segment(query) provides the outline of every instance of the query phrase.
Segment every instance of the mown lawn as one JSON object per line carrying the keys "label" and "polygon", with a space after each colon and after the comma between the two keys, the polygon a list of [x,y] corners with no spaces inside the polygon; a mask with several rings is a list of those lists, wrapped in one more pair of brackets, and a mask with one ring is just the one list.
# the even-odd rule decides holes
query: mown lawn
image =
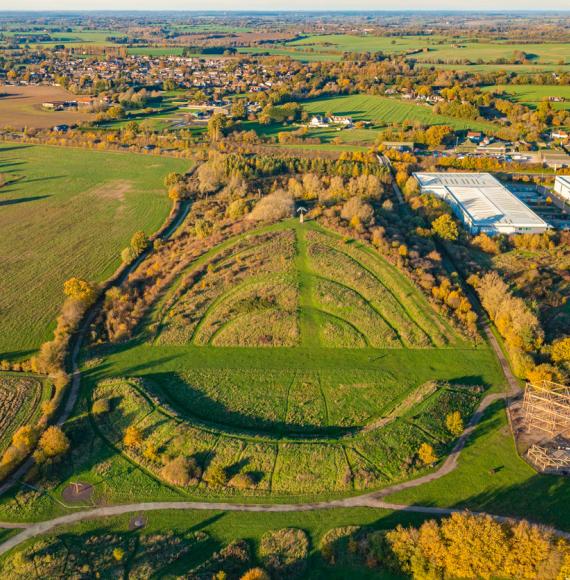
{"label": "mown lawn", "polygon": [[47,146],[0,144],[0,173],[13,182],[0,189],[0,260],[3,269],[0,284],[0,358],[21,358],[36,349],[49,336],[63,299],[62,286],[64,281],[74,275],[97,281],[105,279],[120,263],[119,256],[121,249],[126,246],[134,231],[141,229],[150,234],[158,228],[169,212],[170,203],[165,193],[163,183],[164,176],[171,171],[185,172],[190,162],[176,159],[127,153],[103,152]]}
{"label": "mown lawn", "polygon": [[[442,115],[435,114],[429,106],[407,102],[398,99],[372,95],[363,95],[358,94],[353,95],[318,99],[304,103],[305,109],[312,114],[323,114],[329,112],[340,115],[349,115],[356,121],[368,121],[377,126],[384,126],[393,123],[400,123],[404,121],[418,121],[427,125],[449,125],[456,129],[478,129],[485,130],[493,127],[492,123],[464,120]],[[348,130],[340,133],[341,136],[350,135],[353,130]]]}

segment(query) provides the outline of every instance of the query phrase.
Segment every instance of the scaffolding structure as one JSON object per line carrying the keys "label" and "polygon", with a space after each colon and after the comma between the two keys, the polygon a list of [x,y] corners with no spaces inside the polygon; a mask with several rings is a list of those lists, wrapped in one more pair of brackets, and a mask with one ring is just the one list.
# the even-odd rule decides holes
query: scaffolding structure
{"label": "scaffolding structure", "polygon": [[526,425],[529,430],[540,430],[552,438],[559,435],[570,437],[570,387],[544,380],[539,384],[527,383],[524,396],[523,407]]}
{"label": "scaffolding structure", "polygon": [[553,472],[570,471],[570,449],[555,449],[534,444],[528,449],[527,456],[530,461],[543,472],[548,471]]}

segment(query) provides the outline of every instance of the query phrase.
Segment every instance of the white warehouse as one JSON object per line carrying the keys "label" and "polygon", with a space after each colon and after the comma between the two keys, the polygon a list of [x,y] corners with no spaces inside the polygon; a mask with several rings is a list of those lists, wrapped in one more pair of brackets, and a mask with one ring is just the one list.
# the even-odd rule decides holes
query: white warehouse
{"label": "white warehouse", "polygon": [[570,201],[570,176],[557,176],[555,180],[554,191],[560,195],[565,201]]}
{"label": "white warehouse", "polygon": [[457,216],[473,234],[484,232],[488,234],[541,233],[548,229],[548,224],[489,173],[413,173],[419,184],[421,193],[432,193],[447,202]]}

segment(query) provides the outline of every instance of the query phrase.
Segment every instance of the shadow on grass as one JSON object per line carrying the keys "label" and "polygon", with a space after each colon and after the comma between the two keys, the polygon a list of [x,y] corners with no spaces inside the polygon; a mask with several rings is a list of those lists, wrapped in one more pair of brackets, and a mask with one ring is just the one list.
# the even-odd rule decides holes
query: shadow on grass
{"label": "shadow on grass", "polygon": [[4,201],[0,200],[0,207],[4,207],[8,206],[21,204],[35,201],[51,197],[50,195],[42,195],[38,196],[33,196],[20,198],[16,199],[6,200]]}
{"label": "shadow on grass", "polygon": [[179,410],[192,421],[201,423],[216,430],[227,431],[235,430],[251,432],[252,435],[260,435],[272,438],[280,438],[285,436],[289,438],[301,437],[306,438],[327,438],[334,439],[357,433],[362,427],[323,426],[313,425],[301,425],[278,420],[268,420],[258,416],[253,416],[245,414],[209,397],[206,393],[183,380],[175,373],[156,373],[145,376],[147,382],[157,394],[174,408]]}

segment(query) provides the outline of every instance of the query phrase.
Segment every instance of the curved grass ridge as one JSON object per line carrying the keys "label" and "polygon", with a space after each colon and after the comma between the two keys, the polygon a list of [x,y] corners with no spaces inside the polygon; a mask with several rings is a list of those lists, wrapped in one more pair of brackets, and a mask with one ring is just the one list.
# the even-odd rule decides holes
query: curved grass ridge
{"label": "curved grass ridge", "polygon": [[226,245],[186,275],[187,282],[167,299],[168,306],[158,338],[157,344],[193,344],[199,346],[238,347],[292,347],[297,346],[343,348],[427,348],[464,344],[455,329],[438,315],[418,289],[397,270],[364,246],[344,243],[333,234],[312,223],[301,225],[294,222],[284,222],[271,229],[263,228]]}
{"label": "curved grass ridge", "polygon": [[[459,410],[467,417],[475,407],[480,395],[471,389],[453,389],[446,387],[422,389],[422,396],[409,400],[407,405],[401,406],[388,424],[354,433],[310,437],[288,434],[230,429],[227,425],[203,421],[173,410],[152,390],[154,386],[139,379],[114,379],[100,382],[93,391],[93,399],[106,398],[111,402],[111,411],[105,415],[92,415],[102,437],[155,477],[159,479],[163,460],[181,455],[195,458],[204,469],[203,478],[186,490],[194,494],[215,495],[257,495],[278,494],[282,495],[339,493],[380,487],[416,474],[423,468],[413,459],[420,444],[427,441],[443,450],[448,448],[452,438],[445,430],[445,412]],[[295,379],[286,412],[290,427],[297,423],[300,427],[329,420],[327,407],[317,400],[326,398],[318,377],[303,375]],[[125,447],[122,442],[124,430],[130,425],[136,425],[143,435],[144,445],[139,448]],[[245,489],[232,487],[231,480],[238,473],[247,474],[252,484]],[[212,475],[221,469],[227,474],[227,483],[222,484]],[[149,443],[161,457],[151,458],[143,451]]]}

